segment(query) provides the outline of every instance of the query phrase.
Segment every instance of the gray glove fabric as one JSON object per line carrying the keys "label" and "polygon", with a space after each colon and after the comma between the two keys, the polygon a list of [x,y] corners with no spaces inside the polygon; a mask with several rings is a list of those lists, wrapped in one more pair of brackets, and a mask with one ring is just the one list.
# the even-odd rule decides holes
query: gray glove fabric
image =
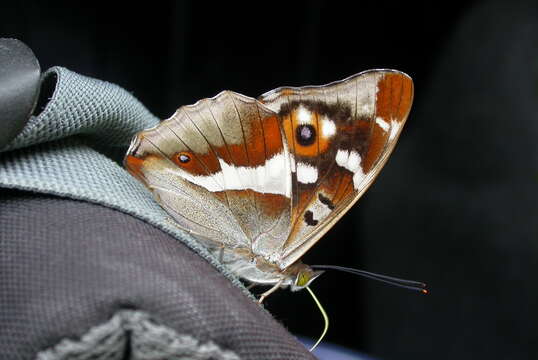
{"label": "gray glove fabric", "polygon": [[45,78],[56,80],[55,90],[50,101],[39,115],[30,119],[20,134],[0,152],[0,320],[0,358],[5,359],[247,359],[305,359],[314,357],[262,308],[256,304],[241,283],[235,278],[191,238],[168,221],[167,216],[141,184],[130,176],[117,161],[135,132],[158,122],[132,95],[115,85],[82,76],[62,68],[54,68],[45,73]]}

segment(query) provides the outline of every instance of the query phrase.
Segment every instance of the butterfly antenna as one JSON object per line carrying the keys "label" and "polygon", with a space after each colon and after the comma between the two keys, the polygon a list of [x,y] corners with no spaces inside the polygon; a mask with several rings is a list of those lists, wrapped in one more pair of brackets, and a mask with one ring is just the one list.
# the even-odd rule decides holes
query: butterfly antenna
{"label": "butterfly antenna", "polygon": [[309,351],[312,352],[319,344],[322,340],[326,334],[329,326],[329,320],[327,314],[319,301],[311,289],[307,286],[305,288],[310,294],[314,300],[314,301],[318,307],[324,319],[324,327],[323,331],[321,335],[315,344],[311,347]]}
{"label": "butterfly antenna", "polygon": [[356,269],[332,265],[312,265],[311,267],[314,269],[328,269],[337,270],[350,273],[361,276],[371,279],[386,283],[399,287],[427,294],[428,290],[426,289],[427,285],[424,283],[416,281],[402,279],[385,275],[378,274]]}

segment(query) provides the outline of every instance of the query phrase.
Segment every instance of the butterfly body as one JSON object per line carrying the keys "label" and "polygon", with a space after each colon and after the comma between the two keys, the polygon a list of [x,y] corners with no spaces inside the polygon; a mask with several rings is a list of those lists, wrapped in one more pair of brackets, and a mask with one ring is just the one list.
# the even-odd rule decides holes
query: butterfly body
{"label": "butterfly body", "polygon": [[152,191],[157,200],[179,226],[197,238],[238,276],[252,283],[301,289],[321,274],[300,262],[300,257],[324,235],[332,226],[358,199],[374,180],[393,148],[411,107],[413,88],[412,80],[403,73],[391,70],[371,70],[325,86],[290,87],[278,88],[254,99],[229,91],[222,92],[213,98],[202,100],[193,105],[183,106],[171,117],[154,128],[143,131],[134,138],[125,159],[125,167]]}

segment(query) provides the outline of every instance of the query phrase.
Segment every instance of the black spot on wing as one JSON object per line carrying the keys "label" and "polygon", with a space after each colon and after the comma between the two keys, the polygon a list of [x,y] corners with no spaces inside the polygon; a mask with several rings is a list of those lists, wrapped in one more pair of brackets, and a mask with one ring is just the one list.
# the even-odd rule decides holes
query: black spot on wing
{"label": "black spot on wing", "polygon": [[315,226],[317,225],[319,221],[314,219],[313,216],[313,212],[309,210],[307,210],[304,214],[304,219],[307,225],[311,226]]}
{"label": "black spot on wing", "polygon": [[334,210],[335,208],[335,207],[332,201],[328,198],[323,195],[324,194],[318,193],[318,195],[320,202],[327,206],[330,210]]}
{"label": "black spot on wing", "polygon": [[312,125],[308,124],[304,124],[297,127],[295,136],[298,143],[303,146],[308,146],[314,144],[316,141],[316,131],[314,127]]}

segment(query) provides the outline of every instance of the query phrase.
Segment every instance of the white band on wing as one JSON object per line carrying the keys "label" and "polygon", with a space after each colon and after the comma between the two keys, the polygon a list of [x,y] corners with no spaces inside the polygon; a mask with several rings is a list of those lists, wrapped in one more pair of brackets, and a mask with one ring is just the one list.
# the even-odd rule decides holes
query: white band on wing
{"label": "white band on wing", "polygon": [[288,153],[284,151],[266,161],[264,165],[254,167],[230,165],[222,159],[218,158],[221,170],[210,175],[193,175],[187,172],[177,168],[168,170],[176,175],[186,179],[192,183],[201,186],[209,191],[214,192],[229,190],[243,190],[250,189],[257,192],[282,195],[287,197],[291,197],[291,173],[289,167]]}

